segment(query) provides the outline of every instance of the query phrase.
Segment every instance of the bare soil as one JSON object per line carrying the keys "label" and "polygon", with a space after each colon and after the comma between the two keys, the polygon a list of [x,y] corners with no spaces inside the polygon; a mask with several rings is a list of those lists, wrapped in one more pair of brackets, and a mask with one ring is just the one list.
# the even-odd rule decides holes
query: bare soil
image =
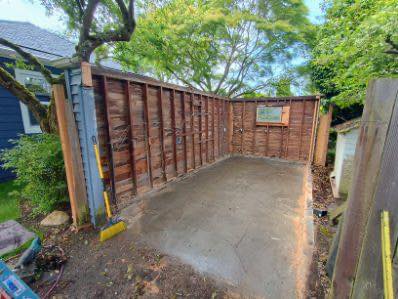
{"label": "bare soil", "polygon": [[[25,226],[44,233],[43,248],[36,261],[39,273],[35,278],[27,282],[41,298],[139,298],[235,298],[236,296],[224,286],[215,283],[215,281],[195,271],[175,258],[167,256],[147,246],[139,240],[135,240],[127,231],[103,243],[99,242],[99,232],[92,229],[75,233],[69,227],[44,229],[38,225],[43,217],[37,216],[32,217],[30,206],[24,202],[21,207],[23,217],[21,223]],[[18,256],[8,262],[12,264],[17,260]]]}
{"label": "bare soil", "polygon": [[[163,255],[136,240],[131,239],[129,234],[125,232],[103,243],[98,242],[98,232],[92,230],[77,234],[66,228],[62,230],[54,229],[48,231],[45,243],[48,249],[55,244],[65,252],[66,261],[62,275],[56,287],[48,298],[100,298],[180,298],[184,297],[195,298],[229,298],[233,295],[228,295],[224,287],[216,285],[214,281],[196,272],[190,267],[171,257]],[[32,285],[34,290],[43,297],[55,282],[62,268],[61,263],[57,268],[42,275],[41,279]]]}
{"label": "bare soil", "polygon": [[[311,271],[308,289],[307,298],[326,298],[329,291],[331,282],[326,273],[326,265],[330,247],[335,229],[330,226],[328,216],[319,217],[314,214],[314,225],[315,243],[312,260]],[[317,166],[312,166],[313,184],[313,205],[314,209],[327,210],[329,206],[335,203],[329,178],[331,169],[327,167]]]}

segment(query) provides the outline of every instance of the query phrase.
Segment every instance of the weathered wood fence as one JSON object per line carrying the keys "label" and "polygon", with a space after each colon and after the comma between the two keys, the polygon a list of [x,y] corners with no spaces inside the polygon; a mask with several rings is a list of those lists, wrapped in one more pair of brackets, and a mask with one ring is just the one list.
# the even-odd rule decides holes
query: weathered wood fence
{"label": "weathered wood fence", "polygon": [[397,198],[398,190],[398,161],[397,157],[398,135],[398,79],[378,79],[369,83],[367,94],[354,161],[353,179],[348,199],[348,206],[344,216],[333,277],[331,298],[383,298],[383,285],[381,243],[380,212],[385,210],[390,212],[390,229],[392,242],[391,246],[394,252],[392,257],[395,287],[394,293],[398,294],[398,247],[398,202]]}
{"label": "weathered wood fence", "polygon": [[[310,161],[313,156],[316,122],[319,106],[319,97],[315,96],[304,96],[300,97],[288,97],[249,99],[230,100],[232,107],[232,135],[230,138],[230,153],[235,154],[273,157],[296,161]],[[283,107],[287,118],[285,123],[277,124],[256,124],[256,118],[257,106],[262,105],[269,107]]]}
{"label": "weathered wood fence", "polygon": [[106,176],[113,192],[114,198],[118,204],[129,201],[135,194],[141,194],[200,167],[206,164],[212,163],[226,155],[226,106],[227,100],[218,96],[199,92],[135,75],[126,75],[97,68],[93,68],[93,82],[99,142],[103,164],[106,170]]}
{"label": "weathered wood fence", "polygon": [[[315,96],[299,97],[231,100],[220,96],[163,82],[147,77],[83,64],[78,68],[66,70],[66,77],[68,98],[74,112],[83,162],[83,167],[92,224],[97,224],[103,219],[104,207],[101,193],[102,184],[99,178],[93,147],[93,138],[97,139],[100,146],[101,162],[105,171],[106,183],[111,191],[113,202],[120,207],[132,202],[136,197],[199,168],[233,154],[273,157],[297,161],[312,161],[319,104],[319,98]],[[256,109],[260,107],[276,107],[281,113],[282,123],[256,123]]]}

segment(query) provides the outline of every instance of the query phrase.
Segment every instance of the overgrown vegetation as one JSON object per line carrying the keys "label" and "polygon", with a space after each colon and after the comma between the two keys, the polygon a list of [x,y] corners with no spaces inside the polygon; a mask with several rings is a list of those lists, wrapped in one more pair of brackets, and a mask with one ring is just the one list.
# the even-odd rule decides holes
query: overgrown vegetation
{"label": "overgrown vegetation", "polygon": [[346,107],[363,102],[368,81],[373,78],[398,76],[398,0],[328,0],[325,2],[326,12],[325,23],[319,27],[317,38],[314,42],[313,57],[311,64],[313,81],[320,92],[326,96],[329,101],[334,103],[341,107]]}
{"label": "overgrown vegetation", "polygon": [[39,134],[37,135],[23,135],[17,140],[11,141],[15,146],[2,152],[1,157],[4,169],[10,169],[15,172],[17,177],[15,183],[20,186],[20,192],[19,196],[30,201],[32,205],[34,213],[44,213],[52,211],[60,203],[67,200],[67,189],[64,165],[60,141],[58,135],[48,134]]}

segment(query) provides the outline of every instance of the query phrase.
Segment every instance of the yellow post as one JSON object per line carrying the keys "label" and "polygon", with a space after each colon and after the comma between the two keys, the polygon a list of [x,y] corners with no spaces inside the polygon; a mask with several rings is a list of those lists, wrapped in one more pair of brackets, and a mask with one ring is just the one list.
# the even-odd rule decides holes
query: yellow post
{"label": "yellow post", "polygon": [[392,272],[392,268],[391,245],[390,237],[389,216],[389,211],[381,211],[381,235],[382,255],[383,275],[384,297],[386,299],[393,299],[394,297],[393,285]]}

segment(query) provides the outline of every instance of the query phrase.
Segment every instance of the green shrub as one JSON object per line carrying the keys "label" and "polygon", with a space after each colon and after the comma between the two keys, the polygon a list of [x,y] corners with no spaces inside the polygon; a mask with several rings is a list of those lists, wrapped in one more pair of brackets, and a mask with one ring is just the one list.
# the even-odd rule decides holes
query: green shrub
{"label": "green shrub", "polygon": [[17,140],[11,141],[15,146],[2,152],[0,157],[3,163],[3,168],[10,169],[17,175],[16,183],[21,185],[21,197],[30,200],[32,204],[34,213],[44,213],[52,211],[60,203],[67,200],[67,188],[64,165],[60,141],[58,136],[50,134],[39,134],[35,135],[23,135]]}

